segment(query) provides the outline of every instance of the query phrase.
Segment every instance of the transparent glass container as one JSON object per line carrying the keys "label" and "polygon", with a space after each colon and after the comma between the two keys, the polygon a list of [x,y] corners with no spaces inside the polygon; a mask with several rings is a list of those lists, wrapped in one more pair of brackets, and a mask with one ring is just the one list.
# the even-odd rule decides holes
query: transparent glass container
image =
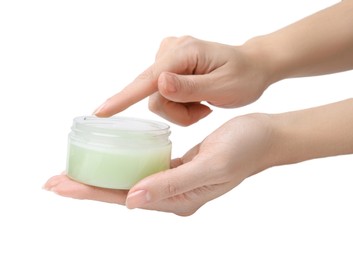
{"label": "transparent glass container", "polygon": [[66,172],[69,177],[76,181],[90,185],[100,187],[116,189],[129,189],[140,180],[154,173],[168,169],[170,165],[171,153],[170,128],[167,124],[155,121],[124,117],[99,118],[94,116],[84,116],[75,118],[68,139],[68,148]]}

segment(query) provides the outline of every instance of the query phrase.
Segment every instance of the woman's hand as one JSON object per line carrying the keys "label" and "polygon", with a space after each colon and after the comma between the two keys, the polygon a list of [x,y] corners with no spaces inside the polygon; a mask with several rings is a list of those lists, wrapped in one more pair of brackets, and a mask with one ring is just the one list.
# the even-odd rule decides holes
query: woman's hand
{"label": "woman's hand", "polygon": [[191,37],[167,38],[162,42],[154,63],[131,83],[120,92],[109,99],[94,112],[98,116],[112,116],[144,98],[150,96],[149,106],[152,111],[172,122],[186,126],[194,123],[211,113],[211,108],[200,102],[205,101],[215,106],[230,108],[246,105],[258,99],[267,87],[273,83],[286,78],[309,76],[327,74],[353,69],[353,15],[353,1],[343,1],[269,34],[252,38],[242,45],[238,46],[231,46],[212,42],[202,41]]}
{"label": "woman's hand", "polygon": [[44,187],[61,195],[81,199],[88,199],[125,204],[129,208],[140,208],[170,212],[180,215],[190,215],[207,202],[225,193],[235,187],[248,177],[272,166],[295,163],[311,159],[353,153],[353,99],[350,99],[320,107],[274,115],[258,114],[252,114],[235,118],[227,122],[212,133],[199,144],[186,153],[182,158],[173,160],[172,169],[157,173],[142,180],[128,191],[101,189],[77,183],[69,179],[66,175],[54,176],[46,183]]}
{"label": "woman's hand", "polygon": [[230,108],[246,105],[258,99],[270,83],[268,79],[268,73],[265,68],[266,61],[261,60],[261,55],[257,55],[253,49],[246,46],[231,46],[212,42],[202,41],[188,36],[177,38],[167,38],[163,40],[156,56],[155,63],[142,73],[130,84],[117,94],[110,98],[95,111],[95,115],[104,117],[113,115],[150,95],[149,106],[150,110],[170,121],[184,126],[192,124],[206,116],[212,111],[209,107],[201,102],[206,101],[214,106]]}
{"label": "woman's hand", "polygon": [[274,139],[269,116],[257,114],[240,117],[230,120],[210,135],[201,143],[190,150],[181,158],[173,160],[172,169],[152,175],[142,180],[128,191],[106,189],[94,187],[75,182],[64,175],[53,176],[43,187],[60,195],[80,199],[89,199],[121,204],[125,204],[129,208],[139,208],[169,212],[184,216],[193,214],[198,209],[207,202],[227,192],[239,184],[246,178],[265,169],[271,165],[272,148]]}

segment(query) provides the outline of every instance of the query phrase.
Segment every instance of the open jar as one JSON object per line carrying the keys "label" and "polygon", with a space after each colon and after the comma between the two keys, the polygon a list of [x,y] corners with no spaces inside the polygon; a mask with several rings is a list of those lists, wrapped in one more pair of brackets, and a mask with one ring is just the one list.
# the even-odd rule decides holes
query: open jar
{"label": "open jar", "polygon": [[129,189],[140,180],[154,173],[169,169],[171,155],[170,128],[167,124],[155,121],[124,117],[99,118],[94,116],[84,116],[75,118],[69,135],[66,173],[73,180],[93,186],[116,189]]}

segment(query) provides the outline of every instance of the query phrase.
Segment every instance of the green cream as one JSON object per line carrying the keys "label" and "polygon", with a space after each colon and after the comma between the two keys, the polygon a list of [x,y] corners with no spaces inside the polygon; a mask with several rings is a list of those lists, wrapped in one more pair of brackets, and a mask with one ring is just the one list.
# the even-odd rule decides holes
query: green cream
{"label": "green cream", "polygon": [[[168,138],[169,134],[169,127],[163,130],[161,135],[161,131],[157,132],[149,128],[137,131],[135,121],[122,122],[110,119],[98,119],[94,117],[85,117],[75,121],[69,139],[67,161],[67,175],[74,180],[90,185],[100,187],[116,189],[129,189],[140,180],[152,174],[168,169],[170,166],[171,148],[171,144]],[[119,132],[119,122],[122,126],[123,130]],[[134,125],[132,130],[126,126]],[[103,128],[99,127],[103,124]],[[142,128],[139,124],[138,128]]]}
{"label": "green cream", "polygon": [[171,148],[170,145],[158,148],[130,149],[118,148],[120,149],[106,149],[108,150],[95,149],[71,144],[69,145],[68,162],[68,168],[67,170],[69,177],[80,182],[91,185],[108,188],[121,189],[129,189],[140,180],[145,177],[152,174],[169,168]]}

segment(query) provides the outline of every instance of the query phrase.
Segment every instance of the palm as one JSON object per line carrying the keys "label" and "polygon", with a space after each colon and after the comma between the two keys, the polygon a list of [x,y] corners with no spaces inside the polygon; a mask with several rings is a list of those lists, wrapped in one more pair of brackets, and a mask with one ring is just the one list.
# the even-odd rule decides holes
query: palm
{"label": "palm", "polygon": [[[160,198],[139,207],[149,209],[171,212],[181,215],[190,215],[207,202],[227,192],[242,182],[245,178],[266,168],[262,159],[264,154],[269,152],[271,132],[263,116],[258,115],[235,118],[226,123],[206,138],[203,142],[189,150],[184,156],[173,160],[171,170],[155,174],[146,178],[130,190],[148,189],[154,191]],[[125,190],[119,190],[107,189],[90,186],[73,181],[64,174],[50,178],[44,187],[63,196],[79,199],[89,199],[125,205],[129,191]],[[130,202],[129,207],[133,207],[134,202]]]}

